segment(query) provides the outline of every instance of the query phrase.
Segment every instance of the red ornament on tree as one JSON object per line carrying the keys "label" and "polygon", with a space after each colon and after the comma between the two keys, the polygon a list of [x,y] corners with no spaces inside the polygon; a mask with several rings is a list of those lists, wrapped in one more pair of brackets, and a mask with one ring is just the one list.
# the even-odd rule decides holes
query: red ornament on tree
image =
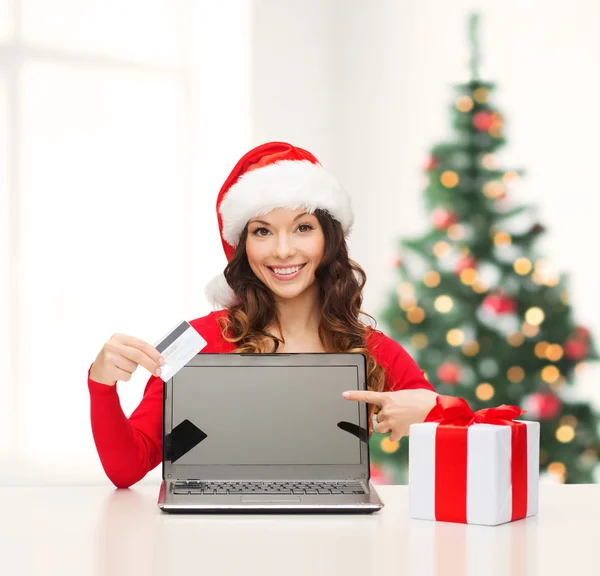
{"label": "red ornament on tree", "polygon": [[472,256],[467,256],[461,258],[458,262],[455,270],[458,275],[466,269],[471,268],[476,268],[478,263],[476,259]]}
{"label": "red ornament on tree", "polygon": [[502,294],[489,294],[483,301],[482,305],[485,310],[494,314],[499,315],[508,314],[517,312],[517,304],[514,299],[511,298]]}
{"label": "red ornament on tree", "polygon": [[436,228],[440,230],[444,230],[458,221],[457,215],[452,211],[445,208],[437,208],[432,212],[431,219],[432,223]]}
{"label": "red ornament on tree", "polygon": [[553,419],[560,413],[562,402],[557,396],[550,392],[539,392],[527,396],[524,401],[524,409],[528,411],[534,419],[547,420]]}
{"label": "red ornament on tree", "polygon": [[589,346],[587,342],[579,339],[572,338],[568,340],[564,345],[564,350],[566,358],[573,361],[578,361],[582,360],[588,356],[589,350]]}
{"label": "red ornament on tree", "polygon": [[434,156],[430,156],[427,160],[425,166],[425,170],[429,172],[436,170],[439,166],[439,160]]}
{"label": "red ornament on tree", "polygon": [[454,363],[450,362],[444,362],[438,367],[437,374],[439,380],[443,383],[451,385],[455,385],[459,382],[461,374],[460,366]]}
{"label": "red ornament on tree", "polygon": [[491,112],[487,111],[480,111],[474,115],[473,120],[473,125],[476,130],[483,132],[488,131],[492,124],[493,120],[493,116]]}

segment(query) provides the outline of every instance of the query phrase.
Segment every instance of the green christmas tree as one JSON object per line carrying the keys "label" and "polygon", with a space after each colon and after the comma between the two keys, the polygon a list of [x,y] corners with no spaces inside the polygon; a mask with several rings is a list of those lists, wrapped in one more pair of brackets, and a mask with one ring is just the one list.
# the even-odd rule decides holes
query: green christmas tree
{"label": "green christmas tree", "polygon": [[[474,410],[505,404],[515,404],[528,411],[522,418],[540,421],[540,474],[548,474],[561,483],[593,483],[599,449],[598,416],[589,404],[568,399],[585,361],[599,359],[589,331],[575,322],[568,298],[566,276],[548,270],[548,262],[536,251],[536,242],[546,229],[536,220],[534,207],[515,203],[515,189],[524,172],[500,168],[496,151],[505,144],[503,115],[492,102],[493,84],[479,79],[479,53],[477,39],[477,15],[472,15],[469,22],[471,78],[467,83],[456,85],[451,107],[455,139],[434,146],[425,168],[426,177],[425,202],[433,227],[421,237],[402,240],[398,265],[399,280],[379,318],[394,339],[405,346],[440,394],[463,397]],[[388,435],[373,434],[370,443],[375,481],[407,482],[408,438],[393,444]]]}

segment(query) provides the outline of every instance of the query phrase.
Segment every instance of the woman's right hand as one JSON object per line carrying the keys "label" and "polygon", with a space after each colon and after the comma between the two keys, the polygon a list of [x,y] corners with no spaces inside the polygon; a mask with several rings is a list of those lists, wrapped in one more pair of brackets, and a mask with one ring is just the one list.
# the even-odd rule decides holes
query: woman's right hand
{"label": "woman's right hand", "polygon": [[90,379],[103,384],[114,386],[117,381],[129,381],[134,371],[141,365],[154,375],[160,376],[161,372],[160,367],[165,363],[160,354],[153,346],[142,340],[131,336],[116,333],[104,345],[93,364],[90,373]]}

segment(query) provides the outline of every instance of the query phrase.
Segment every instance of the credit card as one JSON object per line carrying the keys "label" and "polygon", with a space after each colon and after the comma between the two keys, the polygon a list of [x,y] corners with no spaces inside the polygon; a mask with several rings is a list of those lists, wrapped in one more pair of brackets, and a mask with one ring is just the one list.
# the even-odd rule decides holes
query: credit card
{"label": "credit card", "polygon": [[161,374],[160,378],[165,382],[171,378],[206,346],[207,342],[187,321],[183,321],[170,330],[167,334],[159,339],[158,343],[154,345],[157,350],[163,356],[165,363],[161,368]]}

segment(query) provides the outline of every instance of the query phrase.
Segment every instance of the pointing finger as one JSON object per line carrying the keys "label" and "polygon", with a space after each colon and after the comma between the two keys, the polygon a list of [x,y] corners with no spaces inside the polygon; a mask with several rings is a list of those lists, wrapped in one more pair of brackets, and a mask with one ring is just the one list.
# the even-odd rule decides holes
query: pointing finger
{"label": "pointing finger", "polygon": [[386,400],[386,397],[384,393],[371,391],[359,391],[355,390],[353,391],[347,391],[343,393],[344,398],[355,401],[365,402],[379,406],[383,406]]}

